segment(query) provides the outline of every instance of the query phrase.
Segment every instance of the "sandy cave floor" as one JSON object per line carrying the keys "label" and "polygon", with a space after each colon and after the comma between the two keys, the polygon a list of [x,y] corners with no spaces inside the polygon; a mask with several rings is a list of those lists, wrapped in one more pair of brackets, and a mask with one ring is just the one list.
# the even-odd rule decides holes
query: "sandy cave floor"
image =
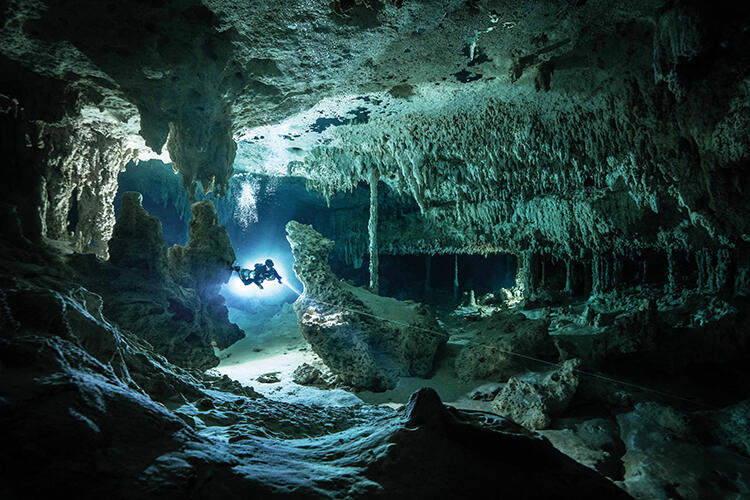
{"label": "sandy cave floor", "polygon": [[[489,381],[477,380],[462,384],[457,378],[454,369],[454,360],[462,345],[470,339],[474,332],[460,327],[454,321],[447,329],[451,336],[438,361],[435,372],[431,378],[402,377],[396,388],[380,393],[364,391],[354,393],[339,389],[324,389],[296,384],[292,379],[293,371],[304,362],[318,367],[323,364],[299,331],[296,315],[290,304],[286,304],[272,317],[268,311],[246,311],[229,307],[230,320],[238,324],[246,334],[245,338],[226,349],[215,351],[222,361],[215,370],[253,388],[269,398],[281,401],[330,406],[344,406],[366,403],[398,407],[406,403],[412,393],[421,388],[428,387],[435,389],[445,403],[457,408],[490,411],[490,402],[469,399],[469,395],[473,390]],[[257,379],[270,375],[278,378],[278,382],[262,382]]]}

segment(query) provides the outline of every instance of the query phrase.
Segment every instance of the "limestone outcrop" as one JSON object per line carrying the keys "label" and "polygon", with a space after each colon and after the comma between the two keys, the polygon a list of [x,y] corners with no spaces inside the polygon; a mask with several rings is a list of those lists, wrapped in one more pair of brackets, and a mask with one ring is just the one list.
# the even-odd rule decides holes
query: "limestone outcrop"
{"label": "limestone outcrop", "polygon": [[446,342],[448,337],[424,305],[402,302],[386,297],[379,297],[362,288],[357,288],[339,280],[331,271],[327,259],[335,243],[323,237],[310,226],[291,221],[285,227],[295,260],[294,271],[304,285],[304,291],[294,305],[299,321],[301,332],[327,366],[347,384],[357,389],[380,391],[395,387],[399,376],[427,377],[431,374],[438,349]]}
{"label": "limestone outcrop", "polygon": [[[203,251],[206,239],[210,244],[223,235],[222,242],[229,243],[224,230],[214,224],[216,217],[210,205],[202,204],[195,210],[197,221],[194,226],[198,243],[177,254],[184,258],[169,263],[188,264],[177,269],[187,269],[194,274],[182,274],[177,278],[189,287],[178,284],[170,273],[166,247],[162,236],[161,223],[142,208],[140,193],[130,192],[123,196],[120,216],[116,224],[109,245],[112,256],[110,262],[102,262],[91,256],[77,255],[70,256],[70,262],[80,274],[83,281],[104,299],[103,313],[123,329],[127,329],[148,342],[171,362],[184,367],[206,369],[217,365],[219,360],[214,354],[213,347],[225,348],[243,337],[242,331],[228,320],[228,313],[222,297],[216,293],[217,281],[223,274],[227,280],[229,272],[222,262],[232,247],[217,245],[216,249]],[[197,284],[197,279],[205,279],[209,285],[202,287]]]}
{"label": "limestone outcrop", "polygon": [[183,286],[197,290],[204,298],[217,295],[219,287],[228,281],[231,274],[231,266],[235,259],[235,254],[225,227],[219,225],[218,216],[211,200],[204,200],[191,205],[193,217],[190,223],[190,233],[189,240],[186,246],[175,245],[169,249],[168,255],[169,269],[175,280]]}
{"label": "limestone outcrop", "polygon": [[153,274],[161,278],[167,278],[167,249],[163,238],[161,223],[157,217],[149,215],[142,205],[142,194],[135,192],[125,192],[121,200],[121,215],[117,221],[109,247],[110,262],[116,266],[138,269],[147,274]]}
{"label": "limestone outcrop", "polygon": [[561,363],[559,367],[545,374],[529,373],[523,376],[511,377],[493,401],[492,406],[500,414],[529,429],[544,429],[550,424],[552,416],[565,410],[575,395],[579,383],[578,376],[575,370],[580,364],[580,360],[568,360]]}
{"label": "limestone outcrop", "polygon": [[573,310],[566,307],[551,308],[555,315],[551,321],[550,332],[562,358],[580,358],[588,368],[637,365],[675,373],[685,369],[692,363],[713,364],[737,363],[745,358],[750,346],[748,339],[741,332],[746,331],[749,318],[746,313],[748,301],[746,297],[717,296],[694,290],[684,290],[678,294],[665,294],[663,288],[640,287],[636,289],[624,289],[604,294],[590,300]]}
{"label": "limestone outcrop", "polygon": [[[500,496],[499,489],[508,488],[512,496],[524,495],[554,498],[567,496],[566,488],[560,481],[572,471],[569,465],[547,451],[548,442],[505,419],[461,411],[443,405],[434,389],[424,388],[412,394],[405,408],[404,427],[396,431],[388,441],[393,444],[386,449],[381,461],[368,468],[367,475],[386,487],[399,492],[402,498],[435,498],[486,497],[489,491]],[[576,491],[575,496],[595,498],[599,495],[615,498],[630,498],[623,491],[615,488],[604,488],[599,483],[580,477],[569,486]],[[412,470],[432,480],[413,483],[398,472],[405,469]],[[483,486],[485,477],[493,477],[496,486],[488,490]],[[556,473],[540,472],[548,466],[559,467]],[[478,452],[486,458],[477,461],[471,456]],[[484,421],[482,426],[475,426],[478,421]],[[503,479],[498,480],[499,470]],[[432,457],[441,457],[436,462]],[[539,486],[539,491],[531,492]]]}
{"label": "limestone outcrop", "polygon": [[474,379],[493,379],[497,381],[507,380],[513,374],[523,370],[529,362],[525,355],[546,360],[556,360],[557,352],[548,331],[549,327],[549,320],[528,319],[521,313],[512,313],[498,312],[484,322],[480,331],[461,351],[455,361],[455,369],[459,379],[466,381]]}
{"label": "limestone outcrop", "polygon": [[612,418],[560,418],[553,429],[538,431],[541,435],[550,440],[555,447],[577,461],[603,474],[615,481],[623,480],[624,468],[620,458],[625,454],[625,447],[620,438],[619,428],[616,421]]}

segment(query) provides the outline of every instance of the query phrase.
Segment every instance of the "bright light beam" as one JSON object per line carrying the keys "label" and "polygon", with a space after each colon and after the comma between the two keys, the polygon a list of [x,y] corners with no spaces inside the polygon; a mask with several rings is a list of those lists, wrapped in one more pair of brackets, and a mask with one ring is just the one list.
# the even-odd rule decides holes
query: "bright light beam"
{"label": "bright light beam", "polygon": [[298,296],[302,293],[298,291],[287,282],[285,281],[283,281],[283,285],[284,285],[291,290],[297,294]]}

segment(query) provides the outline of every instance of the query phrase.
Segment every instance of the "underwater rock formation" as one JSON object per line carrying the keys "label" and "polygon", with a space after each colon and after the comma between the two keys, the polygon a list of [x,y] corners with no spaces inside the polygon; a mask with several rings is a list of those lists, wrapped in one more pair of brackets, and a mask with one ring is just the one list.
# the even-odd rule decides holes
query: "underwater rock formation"
{"label": "underwater rock formation", "polygon": [[740,454],[750,457],[750,400],[744,400],[732,406],[713,411],[699,412],[694,419],[696,426],[703,432],[711,436],[719,442],[732,448]]}
{"label": "underwater rock formation", "polygon": [[[374,406],[335,408],[277,403],[227,379],[199,373],[218,362],[212,351],[240,337],[216,291],[226,279],[230,245],[207,204],[197,206],[194,240],[167,254],[157,222],[129,194],[119,223],[112,207],[120,171],[127,162],[157,157],[177,172],[179,215],[187,221],[197,189],[230,195],[214,207],[228,218],[245,184],[228,185],[232,174],[294,177],[327,199],[339,194],[347,201],[310,216],[317,230],[337,242],[336,257],[358,269],[368,252],[365,202],[350,193],[376,178],[378,252],[388,255],[488,254],[508,253],[518,262],[518,307],[545,308],[541,321],[507,317],[464,348],[455,366],[461,378],[504,379],[525,368],[508,350],[548,360],[580,358],[585,367],[682,393],[680,405],[707,404],[705,411],[691,413],[652,402],[665,394],[583,382],[576,392],[576,410],[599,412],[581,424],[555,416],[547,431],[555,445],[606,474],[629,494],[648,498],[749,496],[747,366],[750,324],[750,2],[631,0],[616,7],[609,0],[513,1],[306,0],[297,2],[18,0],[0,3],[0,170],[0,433],[9,452],[0,456],[0,497],[230,498],[240,494],[259,497],[488,497],[625,497],[598,474],[578,466],[507,420],[484,413],[447,409],[431,391],[419,392],[402,412]],[[385,389],[403,375],[428,376],[447,336],[421,306],[376,297],[336,280],[326,265],[330,245],[312,238],[312,253],[298,246],[306,288],[297,310],[309,341],[350,387]],[[508,410],[535,426],[554,413],[544,398],[563,404],[575,383],[566,376],[552,395],[539,384],[507,383]],[[521,397],[534,398],[533,414],[522,414]],[[458,336],[476,325],[456,318]],[[497,386],[477,395],[486,406]]]}
{"label": "underwater rock formation", "polygon": [[[73,489],[79,498],[111,497],[176,499],[191,495],[210,497],[248,491],[262,497],[288,497],[290,490],[300,497],[345,496],[352,498],[407,498],[422,490],[437,498],[492,489],[511,496],[520,488],[534,496],[562,495],[583,498],[628,498],[604,478],[557,452],[548,442],[534,437],[499,416],[489,420],[444,407],[435,392],[423,391],[413,397],[406,412],[368,405],[352,407],[312,407],[271,401],[228,379],[184,371],[161,358],[148,343],[108,322],[99,296],[71,283],[69,269],[47,267],[47,278],[19,278],[2,292],[0,355],[4,375],[0,379],[2,440],[14,453],[0,455],[0,464],[7,478],[0,487],[3,498],[53,496]],[[30,269],[33,261],[10,263],[2,254],[1,265]],[[435,481],[424,482],[425,471],[439,471]],[[499,455],[488,451],[499,449],[510,451]],[[496,483],[500,470],[504,481]]]}
{"label": "underwater rock formation", "polygon": [[661,290],[645,288],[603,294],[586,302],[582,314],[567,314],[563,311],[554,318],[550,329],[554,342],[563,358],[579,358],[589,368],[632,364],[677,373],[694,363],[712,364],[734,363],[743,359],[750,350],[750,342],[741,332],[745,331],[750,320],[747,313],[747,298],[726,296],[721,297],[685,290],[679,294],[664,294]]}
{"label": "underwater rock formation", "polygon": [[116,266],[138,269],[147,274],[153,274],[160,278],[165,278],[167,274],[167,252],[166,245],[162,236],[162,228],[160,220],[154,216],[150,216],[142,206],[142,194],[135,192],[125,192],[121,200],[121,212],[114,229],[112,238],[109,245],[110,262]]}
{"label": "underwater rock formation", "polygon": [[511,377],[493,400],[493,408],[500,414],[529,429],[545,429],[549,424],[552,416],[565,410],[575,394],[579,381],[575,370],[580,364],[580,360],[565,360],[557,368],[546,374],[529,373],[523,376]]}
{"label": "underwater rock formation", "polygon": [[304,285],[304,292],[294,304],[299,320],[301,332],[327,366],[347,384],[357,389],[380,391],[395,387],[398,376],[413,376],[426,377],[432,372],[436,353],[448,338],[426,307],[421,304],[402,302],[386,297],[380,297],[362,288],[354,287],[337,279],[330,269],[327,259],[335,243],[323,237],[310,226],[291,221],[285,227],[295,260],[294,271]]}
{"label": "underwater rock formation", "polygon": [[235,254],[225,227],[219,225],[218,216],[212,202],[208,199],[192,204],[193,217],[190,223],[190,231],[189,240],[186,246],[175,245],[170,248],[168,254],[169,270],[175,280],[184,287],[196,289],[203,298],[217,295],[220,286],[228,281],[231,274],[231,266],[235,259]]}
{"label": "underwater rock formation", "polygon": [[[444,406],[433,389],[422,389],[411,396],[406,406],[404,427],[396,431],[389,441],[395,444],[389,447],[380,462],[368,468],[367,475],[386,487],[398,491],[401,498],[442,498],[485,497],[490,490],[493,495],[504,496],[499,490],[507,490],[509,497],[520,496],[545,498],[568,497],[567,491],[576,491],[572,496],[596,498],[600,495],[615,498],[630,498],[622,490],[604,487],[599,483],[583,477],[571,478],[572,482],[567,486],[560,482],[571,473],[570,466],[547,452],[547,441],[500,417],[461,411]],[[412,470],[431,480],[413,482],[401,473],[402,470]],[[493,477],[494,487],[488,490],[484,481]],[[485,456],[481,461],[473,458],[475,453]]]}
{"label": "underwater rock formation", "polygon": [[[212,251],[201,252],[203,240],[208,239],[210,246],[223,236],[228,241],[225,231],[215,226],[215,214],[208,205],[201,205],[194,210],[198,219],[195,233],[198,243],[178,252],[181,259],[172,261],[181,264],[186,261],[191,266],[186,268],[205,279],[208,285],[197,290],[178,285],[168,271],[166,246],[161,233],[161,223],[142,208],[140,194],[132,192],[123,195],[121,211],[110,242],[112,258],[109,262],[102,262],[91,256],[74,255],[69,258],[87,286],[104,298],[104,314],[113,321],[147,341],[160,353],[176,364],[185,367],[206,369],[217,365],[219,360],[214,354],[213,347],[225,348],[243,337],[242,331],[228,320],[228,313],[223,298],[216,293],[218,286],[211,278],[215,280],[223,258],[227,257],[227,247],[219,245]],[[220,268],[227,279],[229,274],[226,268]]]}
{"label": "underwater rock formation", "polygon": [[527,362],[526,356],[556,361],[557,352],[548,331],[549,327],[549,320],[528,319],[521,313],[500,313],[494,315],[484,323],[478,335],[472,338],[459,354],[455,362],[455,369],[459,379],[465,380],[492,378],[498,381],[506,380],[512,375],[523,369]]}
{"label": "underwater rock formation", "polygon": [[623,480],[624,468],[620,458],[625,454],[625,447],[620,438],[619,428],[616,421],[610,418],[566,418],[562,417],[557,419],[556,428],[552,429],[539,431],[541,435],[550,440],[555,447],[577,461],[603,474],[615,481]]}

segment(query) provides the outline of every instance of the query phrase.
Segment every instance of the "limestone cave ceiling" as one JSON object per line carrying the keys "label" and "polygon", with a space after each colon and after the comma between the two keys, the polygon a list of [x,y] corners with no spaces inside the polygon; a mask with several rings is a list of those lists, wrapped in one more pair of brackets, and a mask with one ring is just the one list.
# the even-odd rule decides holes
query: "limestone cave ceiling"
{"label": "limestone cave ceiling", "polygon": [[[116,175],[130,159],[160,156],[182,174],[184,187],[225,192],[233,172],[302,176],[325,195],[353,188],[376,168],[383,182],[415,199],[420,211],[405,218],[394,251],[530,251],[577,259],[612,250],[631,257],[646,249],[692,251],[719,245],[733,249],[750,241],[747,206],[750,104],[748,8],[732,2],[594,1],[355,1],[232,2],[209,0],[107,2],[16,0],[2,3],[1,62],[7,106],[14,102],[39,125],[30,141],[52,160],[45,176],[44,230],[49,237],[60,237],[75,185],[80,209],[93,224],[76,229],[77,246],[104,255],[114,222],[111,204],[116,188]],[[27,84],[29,71],[44,79],[44,90]]]}

